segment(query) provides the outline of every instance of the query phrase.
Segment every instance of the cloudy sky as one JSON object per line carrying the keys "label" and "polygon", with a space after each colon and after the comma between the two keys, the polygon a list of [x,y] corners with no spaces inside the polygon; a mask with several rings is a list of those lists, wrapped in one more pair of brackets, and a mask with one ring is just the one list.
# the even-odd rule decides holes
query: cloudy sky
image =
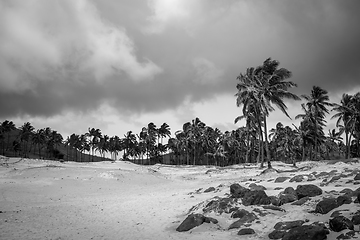
{"label": "cloudy sky", "polygon": [[[236,77],[248,67],[261,65],[268,56],[279,61],[281,66],[293,72],[292,81],[299,85],[293,92],[300,94],[309,94],[312,86],[317,85],[329,91],[332,102],[338,102],[342,94],[360,91],[360,0],[339,1],[335,0],[271,1],[227,0],[75,0],[0,0],[0,121],[7,119],[12,120],[19,126],[28,120],[37,128],[50,127],[66,136],[72,133],[85,133],[89,127],[100,128],[104,134],[121,136],[129,130],[139,132],[142,127],[153,121],[158,127],[164,122],[169,124],[173,132],[180,129],[183,123],[198,117],[207,124],[225,130],[235,129],[243,123],[234,126],[233,122],[242,110],[235,105]],[[279,112],[273,112],[270,118],[270,128],[280,121],[290,124],[290,120]],[[290,117],[300,113],[300,102],[287,102]]]}

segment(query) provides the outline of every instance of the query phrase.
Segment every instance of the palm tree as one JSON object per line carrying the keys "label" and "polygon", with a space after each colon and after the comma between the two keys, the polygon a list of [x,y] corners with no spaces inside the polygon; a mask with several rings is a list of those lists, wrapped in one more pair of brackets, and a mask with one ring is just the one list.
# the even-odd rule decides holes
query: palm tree
{"label": "palm tree", "polygon": [[[271,111],[275,110],[271,104],[276,105],[284,114],[290,118],[287,112],[287,107],[283,101],[284,98],[296,100],[301,100],[298,96],[288,91],[289,88],[296,87],[297,85],[290,81],[284,81],[291,77],[291,72],[284,68],[278,69],[279,65],[278,61],[269,58],[264,61],[263,65],[256,68],[248,68],[245,74],[241,74],[236,78],[240,81],[237,85],[238,93],[234,96],[237,96],[237,106],[243,105],[243,115],[246,115],[249,106],[255,107],[255,111],[258,122],[260,139],[263,143],[262,122],[263,122],[265,137],[265,145],[267,156],[268,168],[272,168],[270,160],[270,152],[268,147],[267,130],[266,118]],[[261,167],[263,167],[264,158],[262,146],[261,149]]]}
{"label": "palm tree", "polygon": [[305,104],[306,110],[311,113],[313,126],[314,126],[315,147],[315,156],[317,159],[318,152],[318,148],[319,144],[324,138],[323,128],[326,124],[325,115],[329,113],[327,107],[331,107],[334,105],[329,102],[329,97],[327,91],[317,86],[314,86],[311,91],[311,95],[301,95],[307,101]]}
{"label": "palm tree", "polygon": [[135,148],[136,144],[137,143],[135,134],[132,133],[132,131],[128,131],[126,135],[124,135],[123,141],[124,147],[124,151],[123,158],[124,160],[128,160],[128,156],[132,156]]}
{"label": "palm tree", "polygon": [[16,129],[15,124],[11,121],[6,120],[1,124],[3,133],[7,133],[7,148],[6,148],[8,151],[10,144],[10,132]]}
{"label": "palm tree", "polygon": [[[36,145],[38,146],[38,150],[39,158],[43,157],[41,155],[41,151],[42,147],[41,146],[45,144],[45,136],[44,129],[38,129],[32,136],[32,142]],[[36,148],[34,146],[34,153]]]}
{"label": "palm tree", "polygon": [[20,140],[22,144],[22,148],[24,156],[24,157],[28,157],[27,150],[28,152],[28,142],[33,134],[34,128],[31,124],[30,122],[25,122],[20,128]]}
{"label": "palm tree", "polygon": [[88,128],[88,135],[92,138],[90,142],[90,146],[92,151],[92,161],[94,161],[94,152],[96,149],[100,139],[102,137],[101,130],[99,129],[92,128]]}

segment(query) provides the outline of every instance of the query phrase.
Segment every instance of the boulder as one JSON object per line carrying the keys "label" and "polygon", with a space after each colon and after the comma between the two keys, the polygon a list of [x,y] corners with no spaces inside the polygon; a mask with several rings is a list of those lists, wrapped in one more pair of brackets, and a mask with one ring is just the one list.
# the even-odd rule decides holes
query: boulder
{"label": "boulder", "polygon": [[357,173],[354,178],[354,180],[357,180],[355,181],[360,180],[360,173]]}
{"label": "boulder", "polygon": [[317,196],[322,194],[322,189],[315,185],[311,184],[308,184],[304,185],[298,185],[296,189],[296,193],[298,197],[298,199],[300,199],[304,197],[312,197]]}
{"label": "boulder", "polygon": [[269,239],[280,239],[285,235],[286,231],[284,230],[276,230],[272,231],[272,232],[268,234]]}
{"label": "boulder", "polygon": [[254,191],[250,191],[246,193],[242,199],[242,204],[246,206],[253,205],[267,205],[271,203],[271,200],[263,190],[256,190]]}
{"label": "boulder", "polygon": [[204,193],[206,193],[210,192],[215,191],[215,188],[214,187],[211,187],[207,188],[205,191],[204,189]]}
{"label": "boulder", "polygon": [[301,226],[306,222],[303,220],[294,220],[296,221],[291,221],[279,222],[275,224],[274,229],[277,230],[287,230],[297,227]]}
{"label": "boulder", "polygon": [[350,195],[345,194],[345,195],[338,196],[336,200],[337,200],[338,207],[339,206],[340,206],[344,204],[348,204],[352,203],[352,199],[351,199]]}
{"label": "boulder", "polygon": [[347,195],[352,195],[353,194],[353,190],[349,188],[346,188],[342,190],[341,189],[340,193],[343,193]]}
{"label": "boulder", "polygon": [[333,198],[326,198],[322,200],[316,205],[315,211],[316,213],[325,214],[326,214],[332,210],[338,207],[337,200]]}
{"label": "boulder", "polygon": [[236,183],[237,184],[232,184],[230,187],[230,194],[233,196],[231,197],[238,198],[242,198],[246,193],[250,191],[250,189],[248,189]]}
{"label": "boulder", "polygon": [[355,231],[351,230],[353,231],[350,231],[345,234],[343,233],[336,238],[338,240],[353,239],[354,239],[355,233]]}
{"label": "boulder", "polygon": [[300,206],[302,205],[309,200],[310,200],[310,197],[304,197],[292,203],[291,204],[291,205],[295,205]]}
{"label": "boulder", "polygon": [[253,215],[253,214],[244,209],[239,209],[235,211],[231,214],[231,218],[244,218],[242,217]]}
{"label": "boulder", "polygon": [[280,204],[282,205],[288,203],[294,202],[294,201],[298,200],[297,195],[289,194],[284,194],[280,193],[279,198]]}
{"label": "boulder", "polygon": [[359,225],[360,223],[360,213],[358,213],[354,215],[351,220],[354,225]]}
{"label": "boulder", "polygon": [[274,182],[277,183],[281,183],[287,180],[288,179],[290,178],[288,177],[279,177],[277,178],[276,178]]}
{"label": "boulder", "polygon": [[329,223],[330,229],[336,232],[339,232],[345,229],[355,230],[354,229],[354,224],[347,218],[343,216],[338,216],[331,219],[330,219]]}
{"label": "boulder", "polygon": [[248,223],[252,222],[257,218],[255,214],[251,213],[247,213],[249,214],[244,214],[240,219],[234,222],[230,225],[228,229],[231,230],[229,229],[239,228],[246,223]]}
{"label": "boulder", "polygon": [[291,187],[289,187],[285,188],[286,189],[282,192],[285,194],[288,194],[297,195],[296,190],[295,189]]}
{"label": "boulder", "polygon": [[322,240],[327,239],[327,234],[329,234],[329,231],[325,228],[321,226],[317,225],[304,225],[290,229],[288,232],[286,232],[282,238],[282,240]]}
{"label": "boulder", "polygon": [[235,210],[236,210],[237,203],[237,199],[235,198],[217,198],[212,200],[203,208],[203,212],[206,213],[211,212],[215,212],[219,214],[226,213],[230,213]]}
{"label": "boulder", "polygon": [[219,222],[216,219],[212,218],[205,217],[204,215],[200,214],[190,214],[176,229],[176,231],[181,232],[188,231],[195,227],[199,226],[205,222],[209,223],[211,222],[215,224]]}
{"label": "boulder", "polygon": [[237,234],[238,235],[248,235],[255,234],[255,231],[251,228],[244,228],[240,230],[239,231]]}
{"label": "boulder", "polygon": [[305,178],[304,175],[297,175],[293,177],[288,181],[291,182],[300,182],[304,181]]}
{"label": "boulder", "polygon": [[269,196],[270,200],[272,205],[276,206],[280,206],[281,204],[281,203],[279,198],[275,196]]}

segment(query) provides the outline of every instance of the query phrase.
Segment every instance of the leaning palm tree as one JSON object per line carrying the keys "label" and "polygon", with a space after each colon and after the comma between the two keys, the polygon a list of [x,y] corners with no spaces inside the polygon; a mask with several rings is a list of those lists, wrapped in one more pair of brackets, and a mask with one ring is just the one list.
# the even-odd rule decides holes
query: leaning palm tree
{"label": "leaning palm tree", "polygon": [[[298,96],[287,90],[297,86],[296,84],[290,81],[285,81],[292,76],[290,71],[284,68],[279,68],[279,62],[270,58],[269,58],[264,61],[263,65],[256,68],[248,68],[245,74],[241,74],[236,78],[240,81],[237,85],[238,93],[236,94],[237,98],[237,106],[243,105],[243,113],[245,113],[249,104],[255,104],[258,108],[259,115],[258,117],[259,127],[261,135],[260,138],[262,138],[261,121],[264,124],[265,144],[267,155],[268,168],[272,168],[270,160],[270,152],[268,147],[266,118],[270,112],[275,110],[272,104],[278,107],[284,114],[290,118],[287,112],[287,107],[282,99],[286,99],[301,100]],[[262,158],[262,162],[261,167],[263,167],[263,155]]]}
{"label": "leaning palm tree", "polygon": [[10,141],[10,134],[13,130],[17,129],[16,128],[15,124],[11,121],[6,120],[1,124],[3,132],[4,133],[8,134],[7,135],[7,150],[9,149],[10,143],[9,145]]}

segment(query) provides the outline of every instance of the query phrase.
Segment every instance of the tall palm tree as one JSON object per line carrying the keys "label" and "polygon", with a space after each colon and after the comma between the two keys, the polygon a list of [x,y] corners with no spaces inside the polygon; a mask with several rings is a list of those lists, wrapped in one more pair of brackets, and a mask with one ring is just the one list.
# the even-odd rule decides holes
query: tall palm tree
{"label": "tall palm tree", "polygon": [[33,133],[34,129],[30,122],[25,122],[20,128],[20,140],[22,145],[22,149],[23,151],[24,157],[28,157],[28,152],[27,154],[28,148],[28,143]]}
{"label": "tall palm tree", "polygon": [[325,126],[326,122],[325,117],[329,112],[328,107],[332,107],[334,105],[329,102],[329,97],[327,91],[317,86],[314,86],[311,91],[311,95],[301,95],[307,101],[305,104],[306,110],[310,112],[313,118],[315,143],[314,151],[315,149],[315,156],[317,159],[318,152],[318,148],[319,144],[324,137],[323,127]]}
{"label": "tall palm tree", "polygon": [[[45,136],[44,129],[39,129],[33,134],[32,139],[32,141],[34,144],[38,146],[38,150],[39,158],[42,158],[41,151],[42,147],[41,146],[45,144]],[[34,146],[34,153],[36,148]]]}
{"label": "tall palm tree", "polygon": [[[284,114],[290,118],[287,112],[287,107],[282,99],[286,99],[301,100],[298,96],[288,91],[289,88],[297,87],[295,83],[285,80],[291,77],[291,72],[284,68],[278,69],[279,65],[278,61],[269,58],[264,61],[263,65],[256,68],[248,68],[245,74],[241,74],[236,78],[240,81],[237,85],[238,93],[234,96],[237,96],[237,106],[243,105],[243,115],[247,112],[249,105],[256,105],[258,109],[255,111],[257,114],[261,142],[263,142],[262,135],[263,136],[261,123],[263,122],[264,126],[265,144],[267,155],[268,168],[272,168],[270,160],[270,152],[268,147],[267,130],[266,118],[272,110],[276,110],[272,107],[272,103],[279,108]],[[264,157],[262,152],[261,167],[263,166]]]}
{"label": "tall palm tree", "polygon": [[6,148],[8,151],[10,144],[10,135],[11,131],[15,130],[16,128],[15,124],[12,121],[6,120],[1,124],[3,132],[4,133],[8,134],[7,135],[7,148]]}
{"label": "tall palm tree", "polygon": [[101,137],[102,137],[101,130],[99,129],[92,128],[88,128],[88,135],[92,138],[90,144],[91,149],[92,153],[92,161],[94,161],[94,151],[96,151],[97,146]]}

